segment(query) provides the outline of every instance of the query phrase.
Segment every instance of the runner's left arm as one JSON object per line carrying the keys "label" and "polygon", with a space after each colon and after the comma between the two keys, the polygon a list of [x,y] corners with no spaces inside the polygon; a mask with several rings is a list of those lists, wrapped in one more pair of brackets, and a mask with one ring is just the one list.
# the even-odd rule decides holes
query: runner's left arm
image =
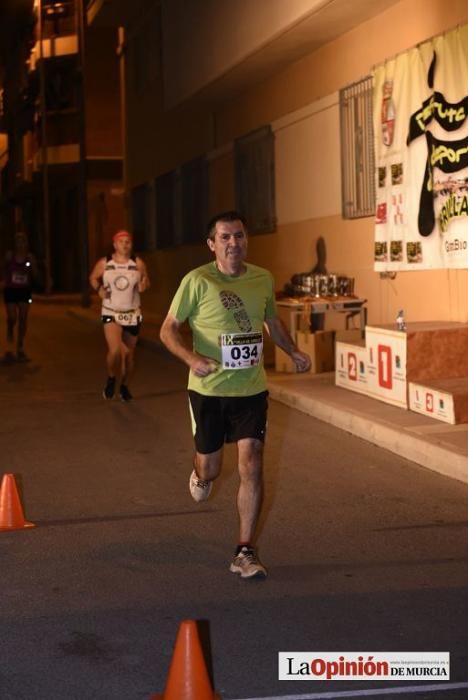
{"label": "runner's left arm", "polygon": [[264,320],[270,335],[274,343],[287,353],[291,357],[295,364],[297,372],[307,372],[310,368],[311,361],[309,355],[300,351],[297,347],[286,327],[279,317],[275,316]]}
{"label": "runner's left arm", "polygon": [[140,281],[138,285],[138,290],[140,293],[145,291],[145,290],[149,289],[150,285],[150,281],[146,265],[142,259],[138,257],[136,263],[137,261],[137,267],[141,274]]}
{"label": "runner's left arm", "polygon": [[40,271],[37,262],[36,258],[33,254],[29,254],[29,256],[31,264],[31,272],[33,280],[37,283],[42,283]]}
{"label": "runner's left arm", "polygon": [[4,289],[6,284],[7,278],[7,267],[12,258],[12,253],[11,251],[7,251],[1,268],[1,272],[0,289]]}

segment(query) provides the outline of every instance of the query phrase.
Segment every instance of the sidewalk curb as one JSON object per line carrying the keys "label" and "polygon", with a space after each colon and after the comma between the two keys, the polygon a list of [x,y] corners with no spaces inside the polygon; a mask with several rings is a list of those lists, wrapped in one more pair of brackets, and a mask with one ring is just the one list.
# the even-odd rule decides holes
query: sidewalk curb
{"label": "sidewalk curb", "polygon": [[322,396],[318,399],[290,387],[286,388],[279,383],[275,383],[275,377],[269,376],[269,391],[271,398],[345,431],[353,435],[392,452],[419,465],[445,476],[468,483],[468,457],[442,445],[439,441],[428,436],[424,439],[405,427],[394,425],[375,416],[371,419],[359,412],[341,408],[335,401],[328,401]]}

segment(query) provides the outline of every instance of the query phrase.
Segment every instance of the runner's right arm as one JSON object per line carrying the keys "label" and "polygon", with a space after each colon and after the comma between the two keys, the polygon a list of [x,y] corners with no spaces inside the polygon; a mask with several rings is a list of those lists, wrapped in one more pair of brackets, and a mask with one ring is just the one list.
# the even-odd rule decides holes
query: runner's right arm
{"label": "runner's right arm", "polygon": [[189,346],[189,344],[182,334],[181,329],[183,323],[170,313],[166,317],[161,327],[160,334],[160,339],[170,352],[187,364],[194,374],[199,377],[203,377],[217,371],[219,364],[214,360],[195,353]]}
{"label": "runner's right arm", "polygon": [[103,285],[103,276],[105,268],[106,260],[105,258],[101,258],[95,265],[89,277],[89,282],[94,291],[97,292],[98,296],[102,299],[106,298],[108,293],[106,289]]}

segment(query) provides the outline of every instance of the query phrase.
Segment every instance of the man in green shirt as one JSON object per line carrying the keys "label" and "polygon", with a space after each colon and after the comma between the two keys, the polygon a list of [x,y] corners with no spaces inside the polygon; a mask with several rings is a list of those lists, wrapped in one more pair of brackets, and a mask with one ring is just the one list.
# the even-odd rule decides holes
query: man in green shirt
{"label": "man in green shirt", "polygon": [[[299,351],[276,311],[273,276],[266,270],[245,262],[247,251],[247,230],[243,219],[235,210],[216,215],[209,223],[207,244],[216,257],[214,261],[193,270],[184,277],[175,295],[161,329],[161,340],[172,353],[187,364],[190,369],[188,385],[192,423],[196,450],[189,491],[198,503],[210,495],[213,480],[220,474],[224,442],[237,442],[240,483],[237,500],[240,525],[239,543],[229,570],[245,578],[265,578],[267,573],[257,556],[252,543],[261,506],[263,490],[263,451],[266,426],[268,392],[263,364],[263,342],[262,331],[265,324],[273,341],[292,357],[298,372],[306,372],[310,366],[310,357]],[[187,320],[192,330],[193,346],[189,347],[181,332],[181,327]]]}

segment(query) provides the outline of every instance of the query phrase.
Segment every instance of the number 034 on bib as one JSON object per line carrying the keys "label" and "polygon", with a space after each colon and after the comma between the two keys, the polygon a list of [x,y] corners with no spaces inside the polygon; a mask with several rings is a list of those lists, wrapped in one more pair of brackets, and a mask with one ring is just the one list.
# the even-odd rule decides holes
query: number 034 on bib
{"label": "number 034 on bib", "polygon": [[259,365],[263,351],[263,338],[262,333],[253,332],[255,333],[230,333],[221,335],[222,366],[227,369],[244,369]]}

